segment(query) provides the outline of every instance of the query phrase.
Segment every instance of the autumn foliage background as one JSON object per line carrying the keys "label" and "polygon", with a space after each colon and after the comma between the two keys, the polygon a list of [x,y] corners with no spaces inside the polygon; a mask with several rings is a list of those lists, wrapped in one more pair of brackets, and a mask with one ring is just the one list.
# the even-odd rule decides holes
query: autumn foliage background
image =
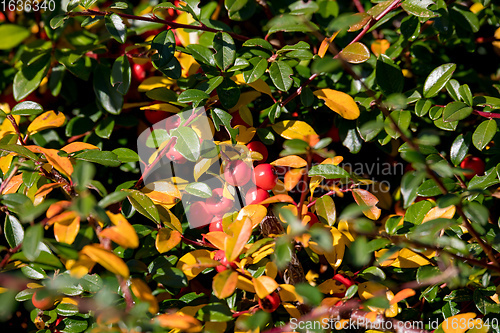
{"label": "autumn foliage background", "polygon": [[[164,332],[285,332],[299,329],[291,325],[301,317],[303,329],[329,318],[338,330],[350,320],[365,318],[393,324],[422,323],[405,332],[498,332],[500,256],[498,123],[500,103],[500,8],[492,1],[397,0],[379,1],[300,0],[296,2],[268,0],[182,1],[135,1],[65,0],[34,10],[34,1],[7,2],[0,13],[0,149],[2,233],[0,251],[0,319],[6,330],[49,332]],[[256,178],[257,190],[248,195],[243,184],[231,183],[227,174],[241,157],[264,173]],[[167,180],[150,174],[160,160],[177,167],[183,173]],[[235,211],[214,204],[234,199],[241,191],[244,207]],[[199,211],[210,225],[190,229],[188,216]],[[220,180],[220,190],[215,191],[203,181],[209,176]],[[143,141],[137,139],[155,124],[162,124]],[[197,198],[196,211],[181,203]],[[141,145],[154,152],[145,157],[140,152]]]}

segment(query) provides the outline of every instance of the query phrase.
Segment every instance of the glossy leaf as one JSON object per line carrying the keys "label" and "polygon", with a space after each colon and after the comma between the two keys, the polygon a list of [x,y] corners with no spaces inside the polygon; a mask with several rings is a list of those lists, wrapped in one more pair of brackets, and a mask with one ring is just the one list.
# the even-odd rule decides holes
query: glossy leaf
{"label": "glossy leaf", "polygon": [[269,74],[273,83],[279,90],[287,92],[291,88],[293,81],[292,77],[293,73],[292,69],[286,62],[282,61],[276,61],[271,64],[269,68]]}
{"label": "glossy leaf", "polygon": [[489,119],[491,120],[486,120],[481,123],[475,130],[472,136],[472,141],[475,147],[479,150],[483,150],[486,146],[490,142],[497,131],[497,125],[495,119]]}
{"label": "glossy leaf", "polygon": [[350,63],[357,64],[362,63],[366,61],[370,58],[370,52],[368,48],[363,44],[359,42],[354,43],[349,45],[343,49],[339,54],[343,59]]}
{"label": "glossy leaf", "polygon": [[225,71],[234,63],[236,56],[235,46],[234,41],[230,35],[224,32],[216,33],[213,41],[213,45],[216,52],[214,56],[216,64],[221,70]]}
{"label": "glossy leaf", "polygon": [[445,86],[450,79],[454,72],[456,68],[456,64],[449,63],[440,66],[434,69],[429,75],[426,79],[423,90],[424,97],[429,98],[436,96]]}
{"label": "glossy leaf", "polygon": [[314,95],[321,99],[325,101],[326,106],[346,119],[352,120],[358,118],[360,114],[359,108],[355,102],[352,97],[342,92],[330,89],[323,89],[314,91]]}

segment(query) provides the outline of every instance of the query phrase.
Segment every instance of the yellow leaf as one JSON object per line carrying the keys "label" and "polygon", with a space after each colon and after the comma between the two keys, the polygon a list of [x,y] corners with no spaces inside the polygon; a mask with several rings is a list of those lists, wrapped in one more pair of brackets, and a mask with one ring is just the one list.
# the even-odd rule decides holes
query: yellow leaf
{"label": "yellow leaf", "polygon": [[232,113],[244,106],[246,106],[252,102],[257,98],[261,96],[261,93],[257,91],[247,91],[249,92],[245,92],[241,93],[238,101],[236,105],[230,109],[229,108],[230,113]]}
{"label": "yellow leaf", "polygon": [[261,276],[257,278],[252,279],[253,284],[256,291],[257,296],[262,299],[263,298],[264,298],[278,288],[278,284],[274,279],[264,275]]}
{"label": "yellow leaf", "polygon": [[59,214],[63,211],[70,206],[71,206],[72,202],[70,201],[69,201],[64,200],[60,201],[50,205],[46,212],[46,217],[49,218],[53,217],[58,214]]}
{"label": "yellow leaf", "polygon": [[269,277],[275,279],[278,272],[277,266],[273,261],[269,261],[266,265],[265,274]]}
{"label": "yellow leaf", "polygon": [[252,221],[247,217],[240,220],[235,220],[230,226],[228,232],[228,236],[225,240],[224,244],[224,248],[228,261],[231,262],[236,260],[240,254],[251,235],[252,231]]}
{"label": "yellow leaf", "polygon": [[30,124],[27,129],[28,133],[33,134],[39,131],[51,128],[56,128],[61,126],[65,123],[66,119],[64,113],[57,113],[57,114],[53,111],[47,111],[34,119]]}
{"label": "yellow leaf", "polygon": [[[205,322],[204,329],[205,332],[216,333],[223,333],[227,331],[227,323],[225,322]],[[220,6],[216,7],[219,8],[220,8]]]}
{"label": "yellow leaf", "polygon": [[5,187],[2,192],[2,194],[7,194],[14,193],[18,190],[20,186],[23,182],[22,178],[22,174],[14,175]]}
{"label": "yellow leaf", "polygon": [[106,213],[114,225],[114,226],[105,228],[100,232],[100,236],[111,240],[117,244],[125,248],[137,248],[139,245],[139,239],[137,233],[133,227],[121,213],[115,214],[110,212],[106,212]]}
{"label": "yellow leaf", "polygon": [[124,278],[128,278],[130,273],[128,267],[121,258],[120,258],[113,253],[103,248],[96,244],[92,244],[90,245],[86,245],[81,251],[81,253],[86,255],[94,261],[98,263],[110,272],[123,276]]}
{"label": "yellow leaf", "polygon": [[148,110],[163,111],[173,113],[177,113],[181,110],[180,109],[170,104],[166,103],[157,103],[159,104],[154,104],[141,107],[140,110]]}
{"label": "yellow leaf", "polygon": [[80,253],[77,261],[73,260],[68,260],[66,263],[66,267],[69,271],[70,269],[70,274],[71,276],[79,279],[80,278],[89,273],[90,270],[94,267],[95,263],[94,259],[93,261],[89,256]]}
{"label": "yellow leaf", "polygon": [[431,264],[430,260],[425,258],[431,258],[435,256],[435,251],[430,250],[422,251],[420,255],[413,251],[405,248],[399,251],[398,256],[390,265],[394,267],[407,268],[417,268],[426,265]]}
{"label": "yellow leaf", "polygon": [[302,158],[296,155],[288,155],[290,156],[283,157],[276,160],[270,163],[271,165],[276,166],[282,166],[296,168],[301,168],[307,166],[307,162]]}
{"label": "yellow leaf", "polygon": [[442,328],[445,333],[463,333],[470,329],[475,327],[476,325],[475,321],[471,319],[473,319],[477,316],[475,313],[469,312],[471,313],[465,313],[446,318],[441,325]]}
{"label": "yellow leaf", "polygon": [[369,299],[373,297],[385,295],[385,294],[388,289],[387,287],[379,283],[370,281],[369,281],[358,284],[358,293],[359,297],[363,300],[365,300]]}
{"label": "yellow leaf", "polygon": [[80,229],[80,217],[77,213],[72,211],[68,211],[54,217],[53,217],[49,223],[54,223],[54,235],[57,242],[63,243],[72,244],[76,238],[77,235]]}
{"label": "yellow leaf", "polygon": [[290,203],[295,205],[296,204],[293,199],[289,196],[284,194],[279,194],[264,200],[259,203],[259,204],[264,205],[273,203],[284,202]]}
{"label": "yellow leaf", "polygon": [[224,244],[225,240],[228,236],[227,234],[221,231],[213,231],[215,232],[210,232],[205,235],[205,239],[207,240],[219,249],[223,250],[224,248]]}
{"label": "yellow leaf", "polygon": [[195,74],[198,70],[200,66],[191,55],[184,53],[180,52],[176,52],[175,55],[181,65],[182,69],[182,77],[188,77]]}
{"label": "yellow leaf", "polygon": [[363,44],[359,42],[354,43],[349,45],[344,48],[339,54],[344,60],[350,63],[357,64],[362,63],[366,61],[370,58],[370,52],[368,48]]}
{"label": "yellow leaf", "polygon": [[300,169],[292,169],[286,172],[284,178],[284,185],[286,190],[289,191],[293,189],[299,182],[303,176],[304,175],[306,174],[306,170],[302,168]]}
{"label": "yellow leaf", "polygon": [[[324,254],[325,257],[331,266],[336,269],[341,265],[345,251],[345,247],[350,243],[349,239],[341,232],[337,229],[333,227],[330,227],[330,231],[332,235],[333,239],[333,249],[330,251],[325,251]],[[317,253],[319,252],[314,251]]]}
{"label": "yellow leaf", "polygon": [[323,58],[327,51],[330,45],[340,31],[340,30],[336,32],[329,38],[325,38],[322,42],[319,48],[318,53],[319,57]]}
{"label": "yellow leaf", "polygon": [[379,201],[377,197],[371,193],[365,190],[361,189],[353,189],[352,194],[357,204],[361,206],[368,206],[368,209],[363,210],[364,215],[369,218],[373,220],[377,220],[381,215],[381,211],[376,205]]}
{"label": "yellow leaf", "polygon": [[6,174],[10,167],[14,154],[10,154],[2,157],[0,157],[0,169],[4,175]]}
{"label": "yellow leaf", "polygon": [[289,303],[282,303],[283,306],[290,316],[294,318],[298,318],[302,316],[301,312],[298,309],[296,305]]}
{"label": "yellow leaf", "polygon": [[476,14],[485,8],[484,7],[480,2],[479,2],[475,2],[477,3],[472,4],[470,8],[469,9],[472,13]]}
{"label": "yellow leaf", "polygon": [[267,208],[262,205],[258,204],[257,205],[253,204],[252,205],[248,205],[242,208],[238,214],[236,219],[239,220],[243,219],[246,217],[250,218],[252,224],[252,228],[253,228],[260,224],[260,223],[267,214]]}
{"label": "yellow leaf", "polygon": [[152,76],[154,77],[149,77],[144,80],[138,87],[138,91],[141,92],[146,92],[154,89],[157,88],[163,87],[164,88],[170,88],[170,87],[175,81],[164,76]]}
{"label": "yellow leaf", "polygon": [[360,114],[360,111],[358,106],[352,97],[342,92],[330,89],[322,89],[314,91],[314,95],[320,99],[324,100],[327,107],[341,116],[346,119],[353,120],[358,118]]}
{"label": "yellow leaf", "polygon": [[252,281],[245,277],[241,275],[238,276],[237,288],[248,292],[255,293],[255,289],[253,284]]}
{"label": "yellow leaf", "polygon": [[183,332],[191,333],[202,332],[202,326],[201,322],[194,318],[194,317],[182,314],[162,314],[154,318],[156,322],[157,321],[161,327],[175,329],[179,330]]}
{"label": "yellow leaf", "polygon": [[288,284],[280,284],[279,287],[280,287],[279,294],[280,298],[282,302],[298,302],[303,303],[303,299],[296,291],[295,286]]}
{"label": "yellow leaf", "polygon": [[230,78],[238,84],[246,84],[248,85],[257,91],[267,95],[271,97],[272,99],[272,92],[269,86],[266,82],[261,79],[259,79],[249,84],[246,83],[243,77],[243,74],[238,74]]}
{"label": "yellow leaf", "polygon": [[60,183],[47,183],[49,184],[45,184],[40,187],[35,194],[35,198],[42,198],[49,194],[54,189],[62,186],[62,184]]}
{"label": "yellow leaf", "polygon": [[69,144],[60,149],[68,154],[83,150],[90,149],[99,149],[99,148],[91,144],[82,142],[73,142]]}
{"label": "yellow leaf", "polygon": [[246,128],[246,127],[242,125],[238,125],[234,127],[239,130],[239,132],[236,136],[236,140],[238,145],[244,145],[251,141],[254,136],[255,136],[256,131],[257,130],[253,127]]}
{"label": "yellow leaf", "polygon": [[272,127],[274,131],[281,136],[286,139],[299,139],[307,141],[310,136],[317,136],[317,134],[314,130],[310,125],[303,121],[293,120],[284,120],[286,121],[279,122],[273,125]]}
{"label": "yellow leaf", "polygon": [[193,174],[195,181],[199,181],[198,180],[212,165],[218,159],[212,158],[214,159],[206,158],[200,158],[196,163],[194,167],[194,171]]}
{"label": "yellow leaf", "polygon": [[158,231],[155,244],[157,249],[159,253],[164,253],[169,251],[179,244],[181,240],[181,235],[178,231],[174,230],[170,230],[169,228],[163,228]]}
{"label": "yellow leaf", "polygon": [[[6,118],[5,117],[1,125],[0,126],[0,138],[4,138],[3,137],[8,134],[12,134],[16,133],[16,132],[11,122]],[[13,116],[17,124],[19,124],[21,117],[22,116],[16,115]]]}
{"label": "yellow leaf", "polygon": [[422,222],[423,223],[436,219],[441,218],[448,219],[452,219],[455,214],[457,208],[453,205],[447,207],[443,208],[435,207],[428,211],[424,218]]}
{"label": "yellow leaf", "polygon": [[213,280],[213,285],[212,285],[215,296],[221,299],[227,298],[233,294],[237,286],[238,280],[238,276],[239,274],[235,271],[231,269],[228,269],[218,273]]}
{"label": "yellow leaf", "polygon": [[268,257],[269,256],[273,253],[274,253],[274,243],[273,243],[262,246],[257,252],[252,253],[253,263],[255,264],[257,263],[264,258]]}
{"label": "yellow leaf", "polygon": [[385,53],[390,46],[390,44],[388,40],[384,39],[378,39],[371,43],[371,50],[377,57],[381,55],[381,54],[385,54]]}
{"label": "yellow leaf", "polygon": [[205,257],[210,258],[211,254],[209,250],[196,250],[191,252],[190,252],[181,257],[177,263],[176,268],[181,269],[186,276],[189,280],[194,278],[206,268],[200,267],[193,267],[193,265],[197,264],[197,258]]}
{"label": "yellow leaf", "polygon": [[328,279],[322,283],[317,287],[320,292],[324,294],[334,295],[335,294],[339,294],[345,292],[347,289],[345,285],[338,281],[332,279]]}
{"label": "yellow leaf", "polygon": [[142,301],[149,303],[149,312],[154,315],[159,311],[158,303],[156,299],[152,294],[151,290],[147,284],[143,280],[134,277],[131,281],[131,289],[135,296]]}
{"label": "yellow leaf", "polygon": [[[196,31],[192,32],[186,32],[186,30],[182,28],[178,28],[180,29],[175,29],[175,31],[176,35],[181,43],[184,47],[190,44],[198,44],[198,34]],[[190,14],[186,12],[182,12],[175,20],[175,22],[182,24],[190,24],[194,22],[195,21],[191,14]]]}

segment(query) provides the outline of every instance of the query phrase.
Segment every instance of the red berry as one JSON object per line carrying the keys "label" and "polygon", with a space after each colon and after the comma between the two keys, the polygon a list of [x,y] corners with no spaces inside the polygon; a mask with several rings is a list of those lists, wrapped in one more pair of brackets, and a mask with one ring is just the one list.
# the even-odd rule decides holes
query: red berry
{"label": "red berry", "polygon": [[336,126],[332,126],[328,132],[327,131],[326,136],[331,138],[332,140],[332,142],[340,142],[339,130]]}
{"label": "red berry", "polygon": [[56,299],[48,290],[44,289],[40,289],[35,291],[32,296],[32,302],[35,307],[41,310],[48,310],[54,307],[54,302],[55,304]]}
{"label": "red berry", "polygon": [[146,69],[144,64],[133,64],[132,69],[131,67],[132,73],[132,78],[137,82],[142,82],[146,77]]}
{"label": "red berry", "polygon": [[246,205],[254,204],[258,204],[262,201],[268,198],[269,198],[269,193],[266,191],[262,189],[257,187],[258,188],[253,188],[246,193],[245,199]]}
{"label": "red berry", "polygon": [[468,156],[461,162],[460,167],[463,169],[469,169],[473,171],[466,171],[463,173],[466,179],[470,179],[474,177],[474,175],[478,175],[480,176],[484,174],[485,168],[485,164],[480,158],[473,156]]}
{"label": "red berry", "polygon": [[214,256],[214,260],[220,261],[221,265],[220,265],[215,268],[217,272],[221,272],[225,270],[227,270],[227,266],[229,265],[229,261],[227,259],[225,253],[226,252],[222,250],[218,250],[215,254]]}
{"label": "red berry", "polygon": [[181,120],[181,119],[178,114],[168,117],[165,123],[165,126],[168,131],[178,128],[180,124]]}
{"label": "red berry", "polygon": [[217,188],[212,191],[212,196],[206,200],[206,204],[208,211],[212,214],[217,216],[221,216],[232,209],[234,201],[228,198],[223,196],[223,188]]}
{"label": "red berry", "polygon": [[223,232],[223,226],[221,217],[214,217],[211,221],[210,225],[209,226],[209,231],[212,232],[219,231]]}
{"label": "red berry", "polygon": [[280,304],[280,300],[279,296],[277,292],[274,292],[262,299],[259,298],[258,302],[261,309],[266,312],[271,313],[275,311],[279,306]]}
{"label": "red berry", "polygon": [[213,217],[209,212],[204,201],[197,201],[190,205],[189,209],[187,213],[187,217],[191,227],[198,227],[203,226],[208,224],[212,221]]}
{"label": "red berry", "polygon": [[150,124],[154,124],[163,120],[169,117],[170,115],[170,113],[162,111],[152,110],[146,110],[145,112],[145,116],[148,121]]}
{"label": "red berry", "polygon": [[241,160],[236,160],[228,163],[224,172],[224,177],[227,183],[233,186],[242,186],[248,183],[252,175],[252,171],[250,167],[246,163]]}
{"label": "red berry", "polygon": [[267,163],[258,165],[254,168],[255,184],[262,189],[267,191],[273,189],[276,184],[277,180],[277,176],[275,168],[271,165]]}
{"label": "red berry", "polygon": [[312,227],[314,224],[319,223],[319,220],[317,216],[311,212],[307,212],[309,213],[305,214],[311,218],[309,222],[308,223],[309,227]]}
{"label": "red berry", "polygon": [[252,152],[257,152],[261,154],[263,158],[261,158],[263,159],[257,162],[262,163],[266,161],[268,157],[268,151],[265,145],[262,143],[258,141],[254,141],[247,144],[247,148]]}
{"label": "red berry", "polygon": [[231,114],[233,118],[232,117],[231,123],[230,123],[232,127],[234,127],[238,125],[241,125],[246,127],[250,127],[250,125],[245,122],[241,117],[241,116],[238,111]]}

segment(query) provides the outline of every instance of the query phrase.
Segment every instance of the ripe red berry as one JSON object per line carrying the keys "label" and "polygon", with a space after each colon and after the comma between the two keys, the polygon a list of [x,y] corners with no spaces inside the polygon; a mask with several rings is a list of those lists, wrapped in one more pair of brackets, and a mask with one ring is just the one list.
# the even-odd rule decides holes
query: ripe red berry
{"label": "ripe red berry", "polygon": [[221,216],[232,209],[234,201],[228,198],[223,196],[223,188],[217,188],[212,191],[212,196],[206,200],[206,204],[208,211],[212,214],[217,216]]}
{"label": "ripe red berry", "polygon": [[206,206],[206,203],[202,201],[197,201],[190,205],[189,209],[187,213],[187,217],[189,222],[192,227],[197,227],[204,226],[212,222],[213,216],[214,215],[210,214]]}
{"label": "ripe red berry", "polygon": [[478,175],[480,176],[484,174],[485,168],[485,164],[480,158],[473,156],[468,156],[461,162],[460,167],[464,169],[469,169],[473,171],[466,171],[463,173],[466,179],[470,179],[474,177],[474,175]]}
{"label": "ripe red berry", "polygon": [[267,163],[258,165],[254,168],[255,184],[262,189],[267,191],[273,189],[276,184],[278,178],[276,172],[275,168],[271,165]]}
{"label": "ripe red berry", "polygon": [[248,183],[252,175],[252,171],[250,167],[246,163],[241,160],[236,160],[228,163],[225,169],[224,173],[224,177],[227,183],[233,186],[243,186]]}
{"label": "ripe red berry", "polygon": [[186,158],[179,153],[175,148],[175,146],[172,146],[168,151],[166,154],[167,158],[168,158],[173,162],[179,164],[183,164],[187,162]]}
{"label": "ripe red berry", "polygon": [[280,304],[280,300],[279,296],[277,292],[274,292],[262,299],[259,298],[258,302],[261,309],[265,312],[271,313],[275,311],[279,306]]}
{"label": "ripe red berry", "polygon": [[209,227],[209,231],[212,232],[219,231],[223,232],[223,229],[222,218],[217,216],[212,219],[210,224]]}
{"label": "ripe red berry", "polygon": [[247,144],[247,148],[252,152],[257,152],[261,154],[263,158],[261,159],[263,160],[258,161],[258,163],[262,163],[266,161],[268,157],[268,151],[265,145],[262,143],[258,141],[254,141]]}
{"label": "ripe red berry", "polygon": [[152,110],[146,110],[145,112],[145,116],[148,121],[150,124],[154,124],[163,120],[169,117],[170,115],[170,113],[162,111]]}
{"label": "ripe red berry", "polygon": [[146,66],[143,64],[133,64],[132,68],[131,69],[132,78],[137,82],[141,82],[145,79],[147,74],[146,70]]}
{"label": "ripe red berry", "polygon": [[241,117],[239,113],[240,112],[235,112],[231,114],[232,116],[231,123],[230,123],[232,127],[234,127],[238,125],[241,125],[246,127],[250,127],[250,125],[245,122]]}
{"label": "ripe red berry", "polygon": [[229,261],[227,259],[225,253],[226,252],[222,250],[218,250],[215,254],[214,256],[214,260],[220,261],[221,265],[220,265],[215,268],[217,272],[221,272],[225,270],[227,270],[227,266],[229,265]]}
{"label": "ripe red berry", "polygon": [[32,302],[35,307],[41,310],[48,310],[54,307],[54,302],[55,304],[56,299],[48,290],[44,289],[40,289],[35,291],[32,296]]}
{"label": "ripe red berry", "polygon": [[249,190],[246,194],[245,199],[246,205],[254,204],[258,204],[262,201],[268,198],[269,198],[269,193],[261,188],[256,187]]}

